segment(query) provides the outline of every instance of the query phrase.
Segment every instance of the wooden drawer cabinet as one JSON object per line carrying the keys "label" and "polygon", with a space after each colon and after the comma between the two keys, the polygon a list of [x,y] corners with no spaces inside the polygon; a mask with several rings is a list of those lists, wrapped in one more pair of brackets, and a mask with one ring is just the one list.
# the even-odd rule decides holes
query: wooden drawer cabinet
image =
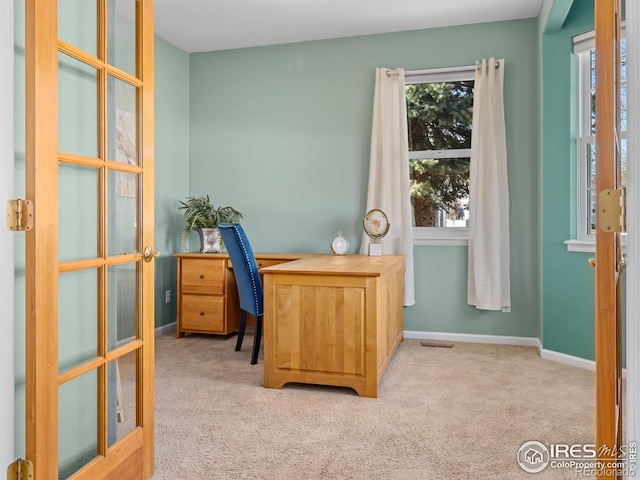
{"label": "wooden drawer cabinet", "polygon": [[227,266],[227,261],[224,259],[218,259],[211,261],[196,259],[185,259],[182,263],[182,293],[196,293],[224,295],[225,281],[225,273]]}
{"label": "wooden drawer cabinet", "polygon": [[287,260],[272,258],[265,258],[259,257],[255,260],[257,261],[257,265],[259,269],[280,264],[285,262],[289,260]]}
{"label": "wooden drawer cabinet", "polygon": [[[231,262],[227,254],[188,254],[174,254],[177,259],[177,318],[176,335],[178,339],[186,333],[200,333],[226,335],[238,331],[240,312],[237,290]],[[302,258],[305,254],[256,254],[256,259],[259,269]],[[251,316],[246,324],[252,325]]]}
{"label": "wooden drawer cabinet", "polygon": [[214,333],[223,333],[226,331],[225,318],[225,310],[224,306],[225,300],[224,296],[220,295],[202,295],[182,294],[181,299],[182,314],[181,323],[182,329],[186,331],[202,331]]}
{"label": "wooden drawer cabinet", "polygon": [[176,337],[181,338],[185,332],[215,334],[225,335],[237,331],[239,326],[239,311],[236,287],[232,272],[228,268],[229,260],[227,254],[177,254],[177,318]]}

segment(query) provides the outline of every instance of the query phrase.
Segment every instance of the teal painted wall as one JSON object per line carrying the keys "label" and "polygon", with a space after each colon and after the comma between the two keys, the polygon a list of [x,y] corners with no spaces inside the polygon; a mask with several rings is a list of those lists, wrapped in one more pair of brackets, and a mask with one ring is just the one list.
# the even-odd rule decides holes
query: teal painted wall
{"label": "teal painted wall", "polygon": [[[190,55],[156,38],[155,247],[162,253],[156,262],[156,327],[175,321],[176,278],[174,252],[179,252],[182,218],[176,202],[188,195],[210,194],[216,204],[232,204],[248,215],[244,223],[257,251],[294,251],[325,252],[337,230],[342,230],[356,252],[360,242],[360,223],[365,209],[374,69],[379,66],[419,69],[473,64],[477,59],[492,56],[506,58],[505,97],[511,202],[511,227],[513,308],[510,314],[478,311],[466,305],[466,247],[415,247],[417,305],[405,309],[405,326],[407,330],[541,337],[545,349],[593,359],[593,274],[586,261],[590,254],[568,253],[563,242],[570,238],[574,201],[574,105],[571,100],[574,84],[571,36],[593,28],[592,2],[577,0],[562,28],[543,33],[544,27],[537,19],[398,33]],[[16,456],[24,456],[24,241],[16,236],[15,299]],[[15,1],[15,196],[24,197],[24,99],[23,2]],[[172,303],[164,304],[164,291],[172,290]],[[557,1],[545,0],[546,16]]]}
{"label": "teal painted wall", "polygon": [[511,245],[512,313],[479,311],[466,305],[466,247],[415,246],[416,305],[405,309],[405,329],[413,330],[535,337],[540,336],[539,240],[539,149],[538,40],[536,19],[511,21],[206,53],[191,54],[190,139],[190,195],[210,194],[215,204],[230,204],[247,214],[243,223],[256,251],[289,251],[328,252],[331,240],[340,229],[350,242],[352,253],[358,250],[361,237],[361,220],[365,211],[375,67],[403,67],[408,70],[468,65],[487,57],[505,58],[505,106],[511,210]]}
{"label": "teal painted wall", "polygon": [[[181,211],[178,210],[178,201],[189,194],[189,61],[190,55],[156,36],[155,47],[155,248],[161,253],[155,262],[155,326],[161,326],[176,321],[176,262],[172,254],[180,250],[180,231],[183,225]],[[165,304],[165,290],[171,290],[171,303]]]}
{"label": "teal painted wall", "polygon": [[572,54],[573,36],[593,29],[593,2],[579,0],[574,3],[564,24],[561,29],[543,35],[543,213],[543,348],[587,359],[594,359],[594,271],[588,267],[588,259],[594,254],[569,252],[563,242],[575,237],[576,173],[575,169],[576,105],[574,100],[576,86],[576,60]]}

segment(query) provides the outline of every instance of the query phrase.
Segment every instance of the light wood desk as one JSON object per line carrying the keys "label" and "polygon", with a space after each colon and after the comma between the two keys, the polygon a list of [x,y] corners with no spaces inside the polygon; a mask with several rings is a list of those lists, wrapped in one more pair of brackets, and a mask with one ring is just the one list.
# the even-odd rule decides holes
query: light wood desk
{"label": "light wood desk", "polygon": [[264,277],[264,386],[268,388],[280,388],[287,382],[308,383],[352,387],[360,396],[377,397],[379,383],[403,336],[403,255],[389,255],[371,257],[364,255],[318,255],[262,269]]}
{"label": "light wood desk", "polygon": [[[227,253],[180,253],[173,256],[177,258],[177,319],[176,334],[177,338],[184,336],[185,332],[226,335],[239,330],[240,309],[236,283],[230,260]],[[259,268],[299,259],[307,255],[298,253],[256,253],[255,258]],[[253,325],[253,317],[249,316],[247,325]]]}

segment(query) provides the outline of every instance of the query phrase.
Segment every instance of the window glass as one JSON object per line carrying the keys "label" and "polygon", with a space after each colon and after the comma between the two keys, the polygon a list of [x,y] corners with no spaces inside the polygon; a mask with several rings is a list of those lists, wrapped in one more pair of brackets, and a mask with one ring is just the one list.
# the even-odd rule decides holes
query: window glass
{"label": "window glass", "polygon": [[[592,240],[595,234],[596,224],[595,199],[596,150],[595,146],[596,116],[595,94],[596,82],[596,51],[589,39],[593,37],[592,33],[574,38],[574,47],[578,60],[578,102],[579,108],[577,142],[577,170],[578,174],[577,185],[578,193],[577,224],[577,238],[581,240]],[[621,171],[621,186],[625,188],[627,173],[627,151],[626,66],[626,38],[621,40],[620,103],[621,130],[620,135]]]}
{"label": "window glass", "polygon": [[405,88],[407,104],[410,175],[410,191],[413,213],[413,222],[415,227],[443,227],[466,228],[469,220],[469,172],[473,109],[473,80],[460,80],[456,81],[441,81],[407,84]]}

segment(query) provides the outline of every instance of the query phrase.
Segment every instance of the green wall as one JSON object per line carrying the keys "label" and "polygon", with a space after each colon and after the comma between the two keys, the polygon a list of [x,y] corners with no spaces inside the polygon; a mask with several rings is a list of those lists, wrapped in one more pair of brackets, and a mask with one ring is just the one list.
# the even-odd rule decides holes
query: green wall
{"label": "green wall", "polygon": [[[176,275],[174,253],[182,250],[179,239],[183,221],[176,202],[188,195],[210,194],[215,204],[232,204],[248,216],[243,223],[257,251],[328,252],[331,239],[341,229],[355,250],[359,247],[366,195],[374,71],[376,67],[403,67],[408,70],[466,65],[490,56],[506,58],[505,99],[511,205],[511,267],[513,300],[512,313],[482,312],[466,305],[466,247],[415,246],[416,305],[405,309],[406,330],[533,337],[541,338],[545,349],[593,359],[593,273],[586,265],[590,254],[568,253],[563,242],[570,238],[574,200],[574,105],[571,99],[574,84],[571,36],[593,28],[592,1],[577,0],[564,24],[560,19],[570,0],[544,0],[544,20],[532,19],[189,55],[156,37],[155,198],[155,247],[162,253],[156,262],[156,327],[175,322]],[[16,236],[15,317],[16,455],[24,456],[24,241]],[[24,75],[23,4],[15,1],[15,197],[24,196]],[[164,303],[166,289],[172,291],[172,303]],[[555,28],[544,30],[548,18]]]}
{"label": "green wall", "polygon": [[340,229],[350,242],[352,253],[358,250],[361,238],[361,222],[365,209],[375,67],[403,67],[407,70],[469,65],[487,57],[505,58],[505,105],[510,193],[512,313],[478,311],[466,304],[466,247],[415,246],[416,305],[405,309],[405,329],[411,330],[533,337],[540,336],[539,247],[539,155],[538,40],[536,19],[520,20],[254,48],[191,54],[189,195],[210,194],[214,204],[231,204],[247,215],[243,223],[256,251],[289,251],[328,252],[331,240]]}
{"label": "green wall", "polygon": [[[172,254],[180,250],[180,231],[183,225],[181,211],[178,210],[178,200],[189,195],[189,55],[160,38],[156,36],[155,47],[155,248],[161,253],[155,262],[155,325],[160,326],[176,321],[176,262]],[[165,290],[171,290],[171,303],[165,304]]]}
{"label": "green wall", "polygon": [[575,237],[576,180],[575,162],[576,104],[573,99],[576,92],[576,59],[572,54],[573,36],[593,29],[593,2],[578,0],[573,5],[562,27],[543,35],[543,216],[543,331],[542,342],[545,349],[594,360],[594,271],[588,267],[588,259],[594,254],[568,252],[564,242]]}

